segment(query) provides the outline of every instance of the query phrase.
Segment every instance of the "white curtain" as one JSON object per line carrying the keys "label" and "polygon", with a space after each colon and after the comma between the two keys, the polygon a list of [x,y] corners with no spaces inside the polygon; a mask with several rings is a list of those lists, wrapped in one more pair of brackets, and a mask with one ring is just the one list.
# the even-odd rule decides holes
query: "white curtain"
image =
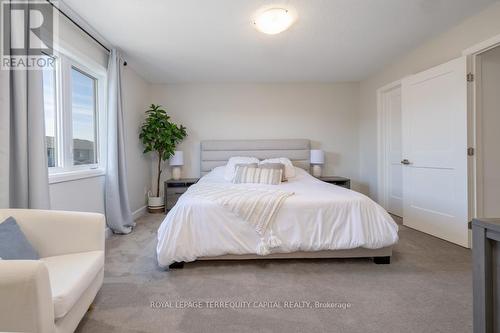
{"label": "white curtain", "polygon": [[[19,68],[15,70],[2,70],[0,81],[0,183],[0,207],[49,209],[50,205],[48,182],[48,172],[45,139],[43,98],[43,79],[41,70],[27,70]],[[13,27],[9,21],[6,25],[11,32],[27,30],[28,27]],[[10,45],[13,38],[25,38],[21,35],[10,33],[11,39],[6,43]],[[28,10],[30,4],[24,4]],[[3,15],[9,20],[10,15]],[[7,6],[3,10],[10,10]],[[30,22],[29,17],[25,22]]]}
{"label": "white curtain", "polygon": [[107,167],[105,191],[105,207],[107,224],[114,233],[122,234],[126,234],[130,233],[135,225],[132,216],[129,204],[127,185],[127,176],[125,162],[125,151],[122,98],[121,82],[123,61],[118,51],[113,49],[109,57],[108,68],[108,97],[107,146]]}

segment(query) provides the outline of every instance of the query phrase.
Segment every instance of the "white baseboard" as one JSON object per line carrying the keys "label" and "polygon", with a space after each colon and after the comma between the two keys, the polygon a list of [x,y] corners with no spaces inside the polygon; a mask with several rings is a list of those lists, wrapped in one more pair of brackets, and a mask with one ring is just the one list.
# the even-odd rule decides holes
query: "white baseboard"
{"label": "white baseboard", "polygon": [[147,210],[147,206],[143,206],[132,213],[133,219],[135,220],[141,217],[146,214]]}

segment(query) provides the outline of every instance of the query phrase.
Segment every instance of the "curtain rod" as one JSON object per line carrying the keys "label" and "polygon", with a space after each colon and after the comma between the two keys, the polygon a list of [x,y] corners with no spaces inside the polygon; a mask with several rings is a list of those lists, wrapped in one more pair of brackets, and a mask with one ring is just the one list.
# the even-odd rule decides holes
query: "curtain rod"
{"label": "curtain rod", "polygon": [[[47,2],[61,14],[69,20],[77,27],[97,43],[109,53],[111,53],[110,49],[107,47],[91,34],[86,30],[79,24],[72,19],[72,18],[59,8],[50,0],[46,0]],[[127,62],[125,60],[124,62],[124,66],[127,66]]]}

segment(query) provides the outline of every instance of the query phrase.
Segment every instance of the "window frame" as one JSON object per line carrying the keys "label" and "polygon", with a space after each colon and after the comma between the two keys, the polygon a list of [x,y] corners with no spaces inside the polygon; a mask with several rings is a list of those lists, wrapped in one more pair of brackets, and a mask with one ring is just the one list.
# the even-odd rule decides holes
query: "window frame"
{"label": "window frame", "polygon": [[[51,56],[56,59],[56,139],[57,166],[53,167],[48,167],[49,173],[49,184],[86,178],[105,175],[106,163],[106,120],[107,76],[106,69],[96,66],[91,62],[84,59],[73,54],[59,52]],[[72,81],[71,76],[73,68],[78,71],[94,80],[95,108],[94,114],[95,118],[95,126],[94,130],[96,138],[95,149],[95,156],[97,159],[97,163],[82,165],[73,165],[73,126],[72,117],[73,113],[72,106]]]}

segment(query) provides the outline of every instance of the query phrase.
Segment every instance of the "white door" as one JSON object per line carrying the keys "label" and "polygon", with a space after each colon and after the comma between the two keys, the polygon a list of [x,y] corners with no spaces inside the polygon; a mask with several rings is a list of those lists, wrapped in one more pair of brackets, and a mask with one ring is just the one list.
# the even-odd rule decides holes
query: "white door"
{"label": "white door", "polygon": [[387,160],[385,164],[387,168],[386,173],[386,209],[391,213],[398,216],[403,216],[403,199],[402,170],[402,119],[401,110],[402,106],[401,95],[401,86],[398,85],[382,93],[382,106],[385,117],[385,138],[386,156]]}
{"label": "white door", "polygon": [[404,187],[403,202],[403,223],[408,226],[460,245],[469,247],[468,230],[467,154],[467,86],[466,75],[467,71],[466,58],[462,57],[402,80],[403,149],[403,181]]}

